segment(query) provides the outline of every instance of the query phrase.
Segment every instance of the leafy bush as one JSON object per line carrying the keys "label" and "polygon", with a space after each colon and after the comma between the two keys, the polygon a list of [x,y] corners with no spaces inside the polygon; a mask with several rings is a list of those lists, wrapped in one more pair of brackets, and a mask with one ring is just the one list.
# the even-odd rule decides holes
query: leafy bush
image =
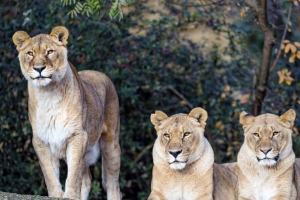
{"label": "leafy bush", "polygon": [[[1,47],[0,96],[1,107],[0,118],[0,190],[14,193],[47,195],[46,189],[42,174],[31,142],[32,132],[27,115],[27,92],[26,83],[19,68],[17,53],[11,39],[14,32],[20,30],[26,30],[31,36],[41,33],[49,33],[54,26],[59,25],[65,26],[69,29],[70,35],[68,45],[69,59],[79,70],[90,69],[102,71],[110,77],[115,85],[119,96],[121,121],[121,129],[120,142],[122,153],[121,162],[120,181],[123,199],[144,199],[150,194],[150,188],[152,164],[152,146],[156,137],[155,131],[149,119],[151,114],[160,109],[169,115],[181,112],[187,113],[194,107],[200,106],[207,110],[209,116],[206,135],[213,147],[217,162],[224,162],[235,161],[237,153],[243,140],[243,135],[238,121],[239,113],[243,110],[250,112],[251,97],[258,59],[246,49],[236,46],[240,42],[239,35],[232,31],[228,31],[229,46],[220,53],[231,57],[230,63],[221,59],[217,47],[208,52],[209,56],[205,56],[199,50],[202,44],[196,44],[190,41],[179,41],[178,30],[186,28],[188,22],[211,24],[216,31],[223,31],[223,25],[230,27],[212,12],[214,18],[203,22],[203,18],[208,16],[199,11],[192,15],[186,10],[180,10],[174,6],[169,6],[171,13],[164,15],[160,20],[148,21],[140,19],[142,15],[142,10],[147,10],[147,6],[135,5],[136,11],[128,14],[122,22],[114,21],[105,16],[93,16],[89,18],[82,16],[70,19],[59,1],[50,1],[30,0],[26,1],[6,0],[0,4],[1,15],[0,24]],[[280,114],[292,107],[299,113],[299,97],[292,94],[299,94],[299,68],[289,65],[295,76],[295,80],[291,86],[279,85],[276,72],[271,75],[269,92],[264,105],[264,111]],[[90,199],[105,199],[105,194],[101,186],[101,170],[100,161],[92,168],[93,181]],[[144,36],[132,36],[127,30],[131,27],[139,25],[142,21],[147,30]],[[62,163],[61,181],[66,178],[66,165]],[[295,145],[300,145],[299,137],[294,137]],[[173,15],[180,15],[179,20],[175,23]],[[297,128],[300,124],[299,116],[295,124]],[[296,153],[300,154],[296,147]]]}

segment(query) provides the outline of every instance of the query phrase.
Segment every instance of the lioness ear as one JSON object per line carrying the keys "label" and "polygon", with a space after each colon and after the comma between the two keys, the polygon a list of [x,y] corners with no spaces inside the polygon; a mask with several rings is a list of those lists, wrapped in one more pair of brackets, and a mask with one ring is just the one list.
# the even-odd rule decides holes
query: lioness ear
{"label": "lioness ear", "polygon": [[62,26],[58,26],[54,28],[53,28],[50,34],[51,37],[54,41],[56,43],[59,45],[61,45],[66,46],[68,42],[67,41],[69,34],[68,30],[64,27]]}
{"label": "lioness ear", "polygon": [[252,123],[255,119],[256,118],[252,115],[247,113],[248,112],[242,111],[240,115],[239,123],[240,121],[240,123],[243,127],[243,128],[247,126]]}
{"label": "lioness ear", "polygon": [[292,109],[289,110],[282,115],[280,116],[280,120],[291,128],[293,127],[296,116],[296,112]]}
{"label": "lioness ear", "polygon": [[30,40],[30,37],[26,32],[22,31],[18,31],[15,33],[14,34],[12,38],[14,43],[17,47],[18,52],[19,51],[26,46],[25,43],[26,45],[26,40],[27,42],[29,38]]}
{"label": "lioness ear", "polygon": [[159,126],[163,120],[167,119],[168,117],[164,112],[160,111],[155,111],[155,112],[153,115],[152,113],[150,118],[151,122],[155,127],[156,129],[157,127],[158,126]]}
{"label": "lioness ear", "polygon": [[203,109],[199,107],[196,107],[198,108],[193,108],[195,109],[191,110],[188,116],[191,117],[195,118],[199,123],[200,121],[200,126],[203,128],[205,128],[207,118],[208,118],[207,112]]}

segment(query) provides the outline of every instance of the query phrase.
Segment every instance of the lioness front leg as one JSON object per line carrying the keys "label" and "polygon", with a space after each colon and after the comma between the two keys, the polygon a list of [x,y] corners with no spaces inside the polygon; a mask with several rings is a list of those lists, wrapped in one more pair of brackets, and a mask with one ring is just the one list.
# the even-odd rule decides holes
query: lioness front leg
{"label": "lioness front leg", "polygon": [[100,145],[102,157],[102,182],[103,186],[106,190],[107,194],[107,199],[112,200],[120,200],[121,198],[119,184],[118,180],[119,176],[120,164],[120,148],[118,140],[118,130],[117,133],[114,130],[113,132],[109,132],[103,133],[100,139]]}
{"label": "lioness front leg", "polygon": [[84,172],[82,184],[81,191],[81,200],[88,200],[88,198],[91,187],[92,180],[91,175],[89,168],[89,166],[86,166],[85,168],[85,172]]}
{"label": "lioness front leg", "polygon": [[86,132],[82,132],[69,138],[67,142],[67,149],[66,154],[68,169],[68,173],[66,181],[66,187],[65,192],[63,197],[65,198],[69,198],[79,200],[81,196],[81,190],[83,178],[83,176],[85,169],[86,165],[85,158],[84,159],[86,149],[87,141],[87,134]]}
{"label": "lioness front leg", "polygon": [[45,180],[48,192],[48,196],[53,197],[63,197],[63,193],[60,181],[59,180],[59,159],[52,154],[50,150],[49,145],[47,145],[43,142],[37,137],[33,136],[33,145],[38,157],[39,161]]}

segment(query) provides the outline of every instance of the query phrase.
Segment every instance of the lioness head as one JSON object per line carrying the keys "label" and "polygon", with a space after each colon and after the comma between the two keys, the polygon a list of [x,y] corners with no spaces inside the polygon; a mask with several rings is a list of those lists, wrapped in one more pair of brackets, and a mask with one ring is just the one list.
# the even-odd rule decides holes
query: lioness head
{"label": "lioness head", "polygon": [[257,161],[259,165],[264,166],[273,166],[282,159],[289,155],[292,151],[292,129],[296,115],[294,110],[290,109],[285,113],[283,115],[279,116],[272,114],[265,114],[255,117],[243,111],[240,115],[240,122],[243,127],[244,131],[245,139],[244,144],[250,151],[252,156],[256,156]]}
{"label": "lioness head", "polygon": [[162,159],[169,163],[170,168],[175,170],[179,170],[184,169],[186,165],[198,160],[202,153],[201,150],[201,146],[204,142],[204,130],[206,123],[207,117],[207,113],[204,109],[200,108],[195,108],[188,114],[177,114],[169,117],[161,111],[157,111],[151,115],[151,121],[155,128],[157,132],[158,147],[157,152]]}
{"label": "lioness head", "polygon": [[53,81],[60,82],[64,76],[67,70],[66,66],[67,62],[67,50],[66,48],[68,35],[69,35],[68,31],[65,27],[57,26],[51,31],[50,35],[44,34],[40,34],[36,36],[31,38],[26,32],[22,31],[17,31],[13,36],[13,41],[16,46],[19,53],[18,57],[20,62],[21,69],[24,76],[27,80],[32,82],[36,86],[45,86]]}

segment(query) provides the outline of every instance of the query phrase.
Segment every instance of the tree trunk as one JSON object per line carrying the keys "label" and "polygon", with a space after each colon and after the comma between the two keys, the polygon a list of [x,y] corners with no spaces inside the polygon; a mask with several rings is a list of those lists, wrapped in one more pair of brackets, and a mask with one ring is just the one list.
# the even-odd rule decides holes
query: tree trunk
{"label": "tree trunk", "polygon": [[260,68],[259,76],[258,76],[256,85],[254,101],[252,105],[252,113],[255,117],[261,113],[262,105],[263,102],[265,97],[268,85],[269,72],[272,49],[274,45],[275,41],[274,37],[272,32],[268,26],[267,11],[267,0],[259,0],[257,1],[258,5],[257,12],[258,20],[260,28],[261,29],[264,36],[264,43],[261,61]]}

